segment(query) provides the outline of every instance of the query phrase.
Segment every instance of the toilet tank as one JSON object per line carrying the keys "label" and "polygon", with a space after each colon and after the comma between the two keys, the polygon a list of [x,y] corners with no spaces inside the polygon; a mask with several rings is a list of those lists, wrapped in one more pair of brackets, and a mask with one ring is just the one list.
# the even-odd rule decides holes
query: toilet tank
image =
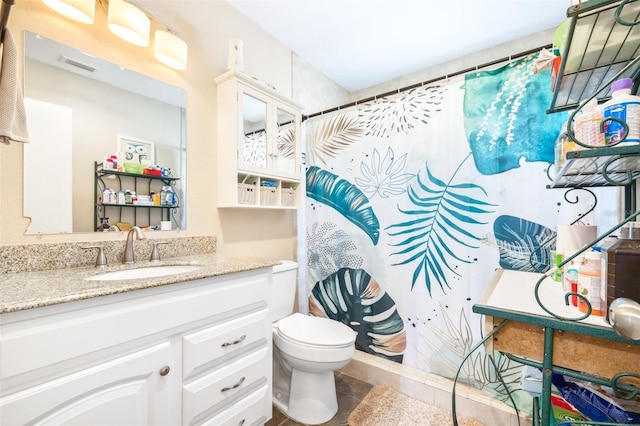
{"label": "toilet tank", "polygon": [[298,265],[295,261],[283,260],[281,264],[273,266],[273,276],[272,285],[269,294],[269,305],[271,321],[274,322],[287,316],[293,313],[297,282],[297,269]]}

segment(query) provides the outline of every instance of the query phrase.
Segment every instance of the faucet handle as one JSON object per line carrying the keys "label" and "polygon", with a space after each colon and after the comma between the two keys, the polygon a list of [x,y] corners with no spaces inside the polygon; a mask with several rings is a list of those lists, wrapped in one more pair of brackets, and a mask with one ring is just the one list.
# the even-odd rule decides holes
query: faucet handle
{"label": "faucet handle", "polygon": [[109,265],[104,251],[104,247],[100,245],[92,245],[90,246],[85,246],[81,248],[86,249],[92,249],[97,248],[98,250],[98,254],[96,258],[95,265],[96,267]]}
{"label": "faucet handle", "polygon": [[154,242],[150,259],[150,261],[159,261],[161,260],[160,255],[159,248],[158,250],[158,245],[165,244],[169,244],[169,242]]}

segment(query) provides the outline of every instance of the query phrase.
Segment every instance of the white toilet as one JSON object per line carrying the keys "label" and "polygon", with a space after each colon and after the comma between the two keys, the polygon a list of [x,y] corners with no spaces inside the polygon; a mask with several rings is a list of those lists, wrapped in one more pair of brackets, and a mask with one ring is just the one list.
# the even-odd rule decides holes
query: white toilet
{"label": "white toilet", "polygon": [[316,425],[330,420],[338,411],[334,376],[334,371],[347,365],[354,355],[356,334],[350,327],[331,319],[315,317],[293,312],[297,280],[297,263],[289,261],[273,267],[273,281],[270,293],[270,314],[273,326],[273,403],[277,408],[295,421],[309,425]]}

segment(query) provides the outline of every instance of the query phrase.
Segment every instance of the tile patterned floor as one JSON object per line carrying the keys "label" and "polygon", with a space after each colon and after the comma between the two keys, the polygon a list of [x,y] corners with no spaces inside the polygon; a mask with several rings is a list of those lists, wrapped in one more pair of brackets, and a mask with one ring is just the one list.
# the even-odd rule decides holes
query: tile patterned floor
{"label": "tile patterned floor", "polygon": [[[327,422],[322,424],[322,426],[344,426],[348,424],[347,420],[351,412],[367,394],[373,386],[373,385],[336,371],[336,391],[338,402],[338,411],[335,417]],[[302,424],[290,419],[274,407],[273,412],[273,418],[264,426],[304,426]]]}

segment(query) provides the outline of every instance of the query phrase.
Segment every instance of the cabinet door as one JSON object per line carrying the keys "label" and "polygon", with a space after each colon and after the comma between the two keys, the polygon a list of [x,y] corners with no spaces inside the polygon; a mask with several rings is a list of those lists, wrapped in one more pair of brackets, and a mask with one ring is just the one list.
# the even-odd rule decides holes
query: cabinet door
{"label": "cabinet door", "polygon": [[276,134],[275,143],[272,149],[271,154],[273,161],[273,166],[277,175],[290,178],[299,179],[300,161],[299,144],[298,144],[300,129],[298,115],[296,111],[282,104],[276,104]]}
{"label": "cabinet door", "polygon": [[29,424],[67,424],[99,426],[169,424],[170,404],[179,405],[180,401],[171,401],[169,378],[173,372],[161,375],[162,367],[170,366],[170,344],[166,342],[42,384],[13,394],[6,395],[0,399],[0,424],[10,425]]}
{"label": "cabinet door", "polygon": [[238,168],[259,173],[263,172],[271,167],[268,144],[269,142],[271,129],[268,123],[269,116],[268,111],[270,106],[267,98],[259,92],[247,87],[240,85],[238,94],[239,100],[240,128],[240,132],[238,140]]}

